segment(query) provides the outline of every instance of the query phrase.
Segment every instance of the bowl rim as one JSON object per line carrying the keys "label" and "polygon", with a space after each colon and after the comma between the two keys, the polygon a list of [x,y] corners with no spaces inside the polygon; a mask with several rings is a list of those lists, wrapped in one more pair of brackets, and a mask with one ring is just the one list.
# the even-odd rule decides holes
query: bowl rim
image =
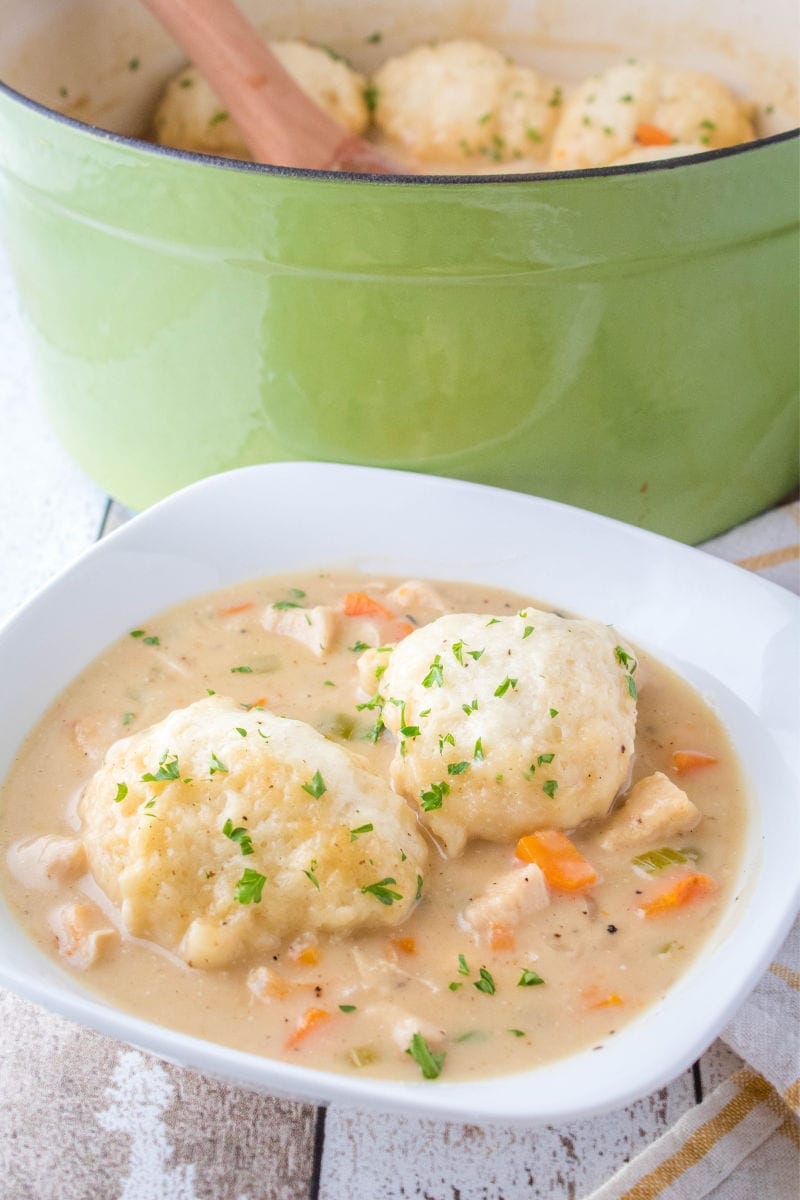
{"label": "bowl rim", "polygon": [[[797,746],[784,727],[791,722],[774,700],[788,688],[792,656],[780,652],[770,664],[769,714],[779,727],[771,731],[763,716],[761,657],[783,631],[800,632],[800,602],[786,590],[694,549],[640,529],[552,501],[472,483],[384,469],[324,463],[279,463],[245,467],[200,481],[166,499],[94,545],[0,627],[0,646],[13,687],[14,653],[30,681],[34,677],[25,642],[46,621],[48,607],[62,613],[68,595],[89,588],[98,608],[91,619],[83,605],[89,643],[124,633],[133,612],[110,614],[106,631],[96,628],[104,603],[97,590],[104,576],[126,567],[124,603],[133,604],[130,565],[151,555],[175,557],[186,596],[199,589],[186,577],[187,563],[197,562],[202,572],[222,574],[218,587],[231,581],[227,573],[241,551],[231,546],[208,558],[209,521],[229,521],[247,498],[279,504],[290,494],[304,515],[297,528],[319,516],[313,497],[328,496],[333,529],[354,499],[369,493],[377,511],[368,520],[384,529],[379,494],[406,513],[413,504],[429,518],[435,505],[467,522],[461,545],[446,553],[460,555],[476,534],[468,520],[490,522],[489,506],[502,509],[509,532],[499,531],[488,561],[500,573],[510,554],[537,563],[561,531],[575,529],[567,583],[553,584],[552,601],[559,603],[558,588],[575,589],[571,579],[609,570],[607,559],[624,568],[616,599],[603,599],[612,612],[586,612],[597,618],[608,617],[629,593],[629,558],[641,563],[644,627],[660,628],[664,615],[647,609],[671,581],[672,599],[685,593],[683,621],[713,598],[725,602],[724,617],[735,623],[752,611],[757,626],[739,660],[725,666],[719,701],[739,677],[740,659],[755,655],[757,668],[748,699],[739,700],[739,730],[756,726],[754,759],[748,764],[744,744],[738,746],[755,797],[770,800],[763,813],[754,813],[749,899],[738,907],[733,900],[712,937],[665,997],[639,1014],[596,1056],[590,1048],[525,1072],[470,1082],[371,1080],[296,1065],[235,1050],[146,1021],[96,998],[36,949],[29,952],[46,973],[45,983],[16,959],[12,943],[33,945],[6,907],[0,902],[0,981],[35,1002],[162,1057],[253,1088],[312,1100],[339,1101],[430,1117],[534,1124],[594,1115],[626,1104],[674,1078],[703,1051],[757,982],[789,928],[800,896],[800,881],[775,868],[795,860],[800,841],[800,819],[773,799],[776,788],[798,787]],[[295,533],[291,551],[307,563],[344,565],[338,547],[309,551]],[[48,662],[39,671],[52,681],[42,708],[60,691],[59,674],[75,675],[66,664]],[[479,571],[495,585],[522,587],[493,578],[485,559],[477,559],[463,571]],[[287,560],[286,541],[266,570],[301,569]],[[178,600],[164,598],[179,585],[172,581],[150,607],[154,612]],[[711,967],[724,990],[721,997],[705,987]],[[747,957],[743,963],[736,931],[747,933]],[[96,653],[69,650],[85,666]],[[519,539],[513,528],[536,530],[536,537]],[[351,542],[347,529],[335,536],[354,554]],[[443,554],[437,537],[427,551],[430,558]],[[659,648],[656,653],[673,668],[677,664]],[[9,744],[12,751],[20,742],[12,731]],[[15,718],[26,733],[32,722]],[[584,1079],[589,1061],[599,1066]],[[151,589],[151,574],[140,585]],[[697,636],[705,647],[706,628]],[[547,1093],[554,1082],[557,1100]]]}
{"label": "bowl rim", "polygon": [[357,173],[281,166],[254,162],[178,149],[104,129],[65,114],[26,95],[0,79],[0,94],[37,114],[97,140],[132,149],[154,157],[197,165],[205,165],[240,173],[331,182],[409,186],[497,185],[525,182],[544,183],[576,179],[598,179],[674,170],[684,166],[723,160],[784,142],[800,138],[800,126],[732,146],[664,159],[622,165],[557,171],[474,175]]}

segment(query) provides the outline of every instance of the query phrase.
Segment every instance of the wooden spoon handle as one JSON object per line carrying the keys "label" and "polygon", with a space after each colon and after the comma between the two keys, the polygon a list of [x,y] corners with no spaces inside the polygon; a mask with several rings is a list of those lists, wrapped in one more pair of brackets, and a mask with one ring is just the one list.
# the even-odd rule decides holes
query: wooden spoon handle
{"label": "wooden spoon handle", "polygon": [[143,0],[148,7],[198,67],[237,124],[256,161],[283,166],[376,173],[410,173],[371,144],[349,132],[317,105],[299,86],[231,0]]}

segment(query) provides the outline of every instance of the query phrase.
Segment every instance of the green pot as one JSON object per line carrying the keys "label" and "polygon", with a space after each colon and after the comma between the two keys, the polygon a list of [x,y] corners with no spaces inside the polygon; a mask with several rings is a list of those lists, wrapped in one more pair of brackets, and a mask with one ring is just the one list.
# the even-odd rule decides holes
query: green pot
{"label": "green pot", "polygon": [[256,167],[167,151],[86,125],[47,106],[7,87],[0,89],[0,183],[8,248],[30,325],[49,416],[60,438],[89,474],[127,505],[139,509],[203,475],[250,463],[307,458],[389,466],[472,479],[566,501],[689,541],[704,539],[779,500],[798,480],[797,134],[779,132],[741,148],[640,167],[497,179],[385,181]]}

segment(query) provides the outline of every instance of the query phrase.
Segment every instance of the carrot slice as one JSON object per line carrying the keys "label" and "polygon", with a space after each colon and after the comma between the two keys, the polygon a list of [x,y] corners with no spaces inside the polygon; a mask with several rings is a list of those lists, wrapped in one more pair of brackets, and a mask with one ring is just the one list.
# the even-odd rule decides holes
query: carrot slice
{"label": "carrot slice", "polygon": [[556,889],[571,892],[579,891],[594,884],[598,880],[597,872],[565,834],[554,830],[544,830],[520,838],[516,850],[517,856],[525,861],[535,863],[542,871],[548,884]]}
{"label": "carrot slice", "polygon": [[515,946],[515,941],[514,930],[510,927],[501,923],[496,923],[491,926],[490,946],[492,950],[496,951],[513,950]]}
{"label": "carrot slice", "polygon": [[399,642],[413,632],[414,627],[410,622],[404,621],[399,621],[394,624],[394,640]]}
{"label": "carrot slice", "polygon": [[313,945],[308,945],[303,947],[291,956],[293,961],[298,964],[308,966],[313,966],[319,964],[319,952],[317,947]]}
{"label": "carrot slice", "polygon": [[395,615],[377,601],[364,592],[353,592],[345,595],[343,602],[343,611],[346,616],[373,616],[387,619],[396,620]]}
{"label": "carrot slice", "polygon": [[648,123],[641,123],[636,126],[635,135],[636,140],[642,145],[649,146],[667,145],[672,144],[674,140],[671,135],[659,127]]}
{"label": "carrot slice", "polygon": [[412,955],[416,953],[416,946],[414,937],[410,936],[404,936],[392,939],[391,945],[405,954]]}
{"label": "carrot slice", "polygon": [[217,615],[221,617],[235,615],[255,607],[253,602],[246,602],[219,609]]}
{"label": "carrot slice", "polygon": [[697,769],[707,767],[718,763],[718,758],[702,752],[692,751],[674,751],[672,757],[673,769],[679,774],[684,774]]}
{"label": "carrot slice", "polygon": [[647,918],[687,905],[696,899],[712,894],[718,885],[708,876],[700,873],[689,873],[678,879],[641,906],[642,911]]}
{"label": "carrot slice", "polygon": [[622,1006],[625,1002],[618,993],[612,992],[604,996],[598,988],[591,988],[581,994],[586,1008],[593,1010]]}
{"label": "carrot slice", "polygon": [[327,1010],[313,1007],[306,1010],[301,1017],[295,1029],[287,1039],[285,1045],[287,1049],[295,1047],[316,1028],[331,1018],[331,1013]]}

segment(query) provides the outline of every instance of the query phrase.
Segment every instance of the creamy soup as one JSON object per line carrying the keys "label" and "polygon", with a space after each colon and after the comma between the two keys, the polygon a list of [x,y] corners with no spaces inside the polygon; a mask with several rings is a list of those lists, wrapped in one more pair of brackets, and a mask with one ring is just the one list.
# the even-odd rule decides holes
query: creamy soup
{"label": "creamy soup", "polygon": [[[105,1000],[136,1015],[235,1048],[299,1064],[380,1077],[463,1079],[526,1069],[589,1046],[600,1048],[626,1023],[659,1000],[687,967],[732,899],[747,808],[736,759],[717,717],[689,685],[600,625],[585,633],[599,643],[620,729],[636,726],[635,743],[615,737],[602,766],[605,711],[568,726],[572,691],[555,692],[575,668],[569,640],[549,697],[525,674],[550,626],[527,597],[472,585],[399,581],[320,572],[242,584],[163,612],[111,645],[57,700],[20,750],[2,794],[3,886],[10,904],[30,936]],[[284,853],[282,815],[265,812],[278,768],[253,791],[238,783],[239,758],[258,763],[308,726],[326,736],[300,757],[302,830]],[[228,732],[201,747],[203,771],[187,766],[192,713]],[[357,791],[338,791],[340,747],[364,757]],[[220,914],[227,897],[233,915],[191,923],[198,905]],[[175,822],[177,809],[198,816],[188,842]],[[315,826],[339,830],[336,863]],[[531,753],[525,731],[537,720],[546,731]],[[417,643],[425,666],[405,686]],[[585,635],[568,619],[561,623],[572,641]],[[519,732],[502,742],[503,720]]]}

